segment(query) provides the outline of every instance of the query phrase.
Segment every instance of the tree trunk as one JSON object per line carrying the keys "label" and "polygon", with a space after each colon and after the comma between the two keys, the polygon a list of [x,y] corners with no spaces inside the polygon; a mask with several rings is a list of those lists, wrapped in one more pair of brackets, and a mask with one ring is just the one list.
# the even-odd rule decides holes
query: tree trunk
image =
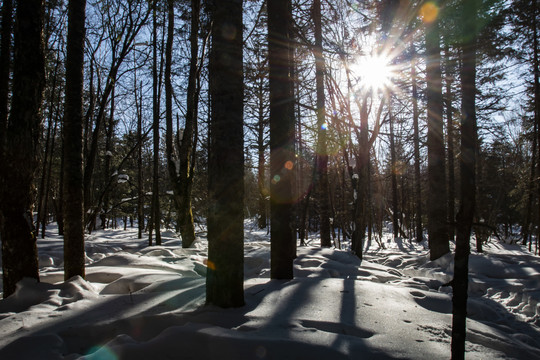
{"label": "tree trunk", "polygon": [[[261,230],[267,227],[267,202],[268,192],[266,184],[266,170],[265,147],[264,105],[261,98],[261,103],[258,110],[259,117],[257,127],[257,141],[258,163],[257,176],[259,194],[258,205],[258,225]],[[260,90],[262,94],[262,89],[260,89]]]}
{"label": "tree trunk", "polygon": [[[393,233],[394,239],[399,237],[399,230],[400,226],[399,221],[400,218],[398,206],[398,198],[397,175],[397,161],[395,145],[394,126],[394,119],[390,109],[389,121],[390,135],[390,142],[391,164],[391,175],[392,197],[392,211]],[[389,106],[391,110],[391,101]]]}
{"label": "tree trunk", "polygon": [[207,303],[223,307],[235,307],[244,305],[243,277],[244,273],[243,218],[244,181],[243,116],[243,62],[242,53],[243,43],[242,0],[214,0],[211,4],[212,32],[212,43],[209,62],[209,87],[211,103],[211,111],[209,161],[209,191],[210,205],[208,213],[208,265],[206,282],[207,286],[206,297]]}
{"label": "tree trunk", "polygon": [[352,249],[357,256],[361,259],[363,258],[363,245],[365,238],[365,234],[367,219],[367,194],[369,174],[370,152],[368,121],[369,112],[368,114],[367,95],[363,98],[362,106],[359,106],[360,110],[360,131],[358,135],[359,143],[357,153],[355,154],[356,160],[356,173],[351,175],[353,185],[354,197],[354,230],[352,234],[351,245]]}
{"label": "tree trunk", "polygon": [[[113,148],[112,146],[114,131],[115,91],[115,88],[112,89],[111,96],[109,118],[105,128],[106,135],[105,142],[105,149],[104,180],[104,184],[107,184],[111,178],[111,162],[113,154]],[[108,222],[107,220],[110,216],[109,212],[110,208],[110,196],[111,190],[105,190],[103,197],[102,225],[102,228],[105,229]]]}
{"label": "tree trunk", "polygon": [[191,246],[195,240],[195,233],[191,199],[191,192],[193,181],[193,168],[192,159],[195,149],[194,135],[197,131],[198,100],[199,96],[197,83],[199,75],[198,56],[198,38],[200,7],[200,0],[191,0],[192,12],[190,41],[191,49],[190,68],[189,73],[187,95],[187,103],[185,127],[180,141],[177,145],[176,155],[173,143],[172,106],[172,88],[171,79],[172,47],[174,27],[174,5],[169,1],[169,20],[166,53],[165,84],[166,96],[166,153],[169,176],[173,190],[178,224],[182,238],[182,247],[186,248]]}
{"label": "tree trunk", "polygon": [[446,97],[445,99],[447,123],[446,125],[447,129],[447,143],[448,187],[448,223],[449,240],[454,241],[455,231],[455,185],[454,162],[454,141],[453,120],[452,91],[451,86],[453,69],[451,65],[449,45],[445,43],[444,53],[445,55],[445,93]]}
{"label": "tree trunk", "polygon": [[270,102],[270,156],[271,246],[271,279],[293,279],[293,261],[296,243],[295,235],[293,198],[294,194],[294,173],[293,169],[295,165],[294,140],[294,126],[293,87],[293,81],[291,77],[292,59],[290,55],[291,41],[291,28],[290,24],[292,20],[290,0],[275,0],[268,3],[268,34],[269,74]]}
{"label": "tree trunk", "polygon": [[327,131],[327,126],[325,118],[325,94],[324,87],[325,63],[323,55],[322,36],[321,13],[321,4],[320,0],[314,0],[313,7],[313,19],[315,27],[315,48],[314,48],[316,72],[316,88],[317,110],[317,160],[316,164],[317,172],[317,193],[320,209],[320,225],[321,247],[330,247],[332,244],[330,236],[330,215],[328,173]]}
{"label": "tree trunk", "polygon": [[427,62],[426,71],[427,91],[426,89],[428,134],[427,142],[428,154],[428,201],[427,205],[428,217],[428,230],[430,254],[430,259],[435,260],[449,252],[447,216],[447,197],[445,171],[445,151],[443,137],[443,116],[442,79],[440,63],[440,39],[438,21],[434,20],[426,25],[426,56]]}
{"label": "tree trunk", "polygon": [[84,277],[85,273],[84,232],[83,181],[82,162],[83,164],[82,143],[83,122],[82,107],[84,49],[85,27],[85,14],[86,0],[80,1],[70,0],[68,10],[68,31],[66,69],[66,93],[63,135],[64,139],[64,227],[64,268],[66,280],[77,275]]}
{"label": "tree trunk", "polygon": [[[470,238],[474,214],[476,190],[476,178],[475,174],[477,138],[476,111],[475,107],[476,87],[475,83],[476,75],[476,35],[470,37],[463,43],[461,75],[462,99],[461,147],[460,166],[461,192],[460,208],[457,218],[457,232],[454,265],[454,270],[452,306],[452,341],[451,345],[452,359],[464,359],[465,353],[468,276],[468,264],[470,249]],[[479,1],[465,0],[463,4],[463,27],[467,34],[477,34],[478,25],[476,24],[479,5]]]}
{"label": "tree trunk", "polygon": [[[533,21],[533,55],[534,77],[534,121],[537,131],[536,133],[537,137],[537,189],[539,201],[537,205],[540,209],[540,178],[538,174],[540,174],[540,147],[540,123],[540,67],[539,69],[540,64],[538,52],[538,15],[539,9],[536,0],[533,4],[533,13],[532,17]],[[538,248],[538,240],[540,237],[540,211],[538,213],[538,231],[536,245]]]}
{"label": "tree trunk", "polygon": [[[155,239],[156,245],[161,245],[161,235],[160,231],[161,217],[159,193],[159,143],[160,139],[159,132],[160,121],[159,96],[159,90],[160,82],[158,78],[157,61],[158,63],[157,46],[157,21],[156,10],[154,7],[153,12],[153,63],[152,67],[153,87],[153,171],[152,194],[152,216],[151,216],[155,233]],[[152,230],[149,233],[149,245],[152,245]]]}
{"label": "tree trunk", "polygon": [[6,132],[8,116],[9,78],[11,59],[11,39],[13,16],[12,18],[13,8],[12,0],[4,0],[2,7],[1,41],[0,44],[0,162],[2,159],[1,154],[5,145],[6,137]]}
{"label": "tree trunk", "polygon": [[[51,188],[51,179],[53,163],[53,159],[55,147],[57,128],[59,120],[58,118],[59,116],[58,111],[55,116],[54,126],[52,136],[51,145],[51,149],[49,153],[49,158],[46,178],[45,183],[45,191],[43,195],[43,208],[42,231],[42,238],[45,238],[45,234],[48,217],[48,208],[49,192]],[[58,98],[58,103],[60,103],[60,98]]]}
{"label": "tree trunk", "polygon": [[39,148],[38,143],[41,131],[41,107],[45,78],[43,40],[42,36],[43,22],[43,0],[25,0],[17,3],[14,37],[14,55],[13,91],[11,112],[6,129],[5,146],[3,153],[3,167],[0,177],[0,231],[2,242],[3,296],[7,297],[15,291],[16,283],[24,277],[30,277],[39,280],[37,248],[32,216],[32,205],[35,190],[33,184],[35,170],[38,164],[37,155]]}
{"label": "tree trunk", "polygon": [[416,239],[418,243],[423,241],[422,206],[420,162],[420,146],[419,123],[418,98],[416,67],[416,53],[413,41],[411,39],[411,72],[412,90],[413,112],[413,127],[414,149],[414,167],[415,179],[414,177],[415,197]]}
{"label": "tree trunk", "polygon": [[58,226],[58,235],[63,237],[64,233],[64,189],[64,162],[65,164],[63,153],[64,155],[63,124],[61,127],[61,153],[62,155],[60,161],[59,181],[58,188],[58,198],[55,203],[56,205],[56,211]]}
{"label": "tree trunk", "polygon": [[137,92],[137,83],[136,70],[134,75],[135,95],[135,102],[137,117],[137,139],[138,143],[137,148],[137,210],[138,232],[138,239],[142,239],[145,225],[144,222],[144,195],[143,182],[142,159],[143,138],[142,131],[142,81],[139,87],[140,91],[140,96]]}
{"label": "tree trunk", "polygon": [[531,159],[529,177],[527,195],[527,199],[526,216],[525,221],[522,227],[522,244],[527,245],[528,240],[529,242],[529,251],[531,251],[531,245],[532,239],[530,242],[529,239],[531,236],[531,230],[532,210],[533,203],[535,184],[535,178],[537,163],[537,158],[538,138],[537,131],[538,133],[538,128],[536,120],[533,127],[533,139]]}

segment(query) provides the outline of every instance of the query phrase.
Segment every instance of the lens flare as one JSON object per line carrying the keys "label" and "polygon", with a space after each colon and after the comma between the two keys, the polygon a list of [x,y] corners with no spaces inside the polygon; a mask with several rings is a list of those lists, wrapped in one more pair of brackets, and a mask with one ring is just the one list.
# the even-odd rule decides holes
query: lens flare
{"label": "lens flare", "polygon": [[113,350],[108,348],[107,345],[105,345],[101,347],[97,346],[90,348],[87,354],[88,355],[92,355],[93,358],[101,359],[106,360],[118,360],[118,356],[115,354]]}
{"label": "lens flare", "polygon": [[431,23],[436,20],[437,17],[439,12],[439,8],[435,3],[431,2],[428,2],[423,5],[422,6],[420,10],[419,15],[421,19],[424,23]]}
{"label": "lens flare", "polygon": [[293,162],[289,160],[289,161],[286,162],[284,166],[287,170],[292,170],[294,166]]}

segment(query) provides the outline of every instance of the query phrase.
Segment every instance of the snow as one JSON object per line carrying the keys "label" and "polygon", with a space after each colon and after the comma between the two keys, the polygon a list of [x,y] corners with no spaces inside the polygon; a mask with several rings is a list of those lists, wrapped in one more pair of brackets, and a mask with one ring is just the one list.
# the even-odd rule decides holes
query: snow
{"label": "snow", "polygon": [[[18,284],[16,293],[0,302],[0,359],[255,359],[437,359],[450,357],[451,320],[451,287],[446,284],[452,279],[453,261],[451,254],[430,262],[426,243],[411,243],[406,239],[392,239],[388,233],[383,239],[384,250],[374,242],[366,243],[363,262],[346,250],[320,249],[317,237],[312,233],[307,247],[299,247],[292,281],[270,280],[270,245],[267,230],[256,230],[256,221],[248,220],[245,226],[245,306],[230,310],[205,305],[205,285],[207,242],[203,228],[199,229],[199,237],[191,248],[184,249],[173,231],[163,231],[163,246],[147,246],[147,239],[137,239],[137,229],[119,230],[109,229],[95,232],[86,239],[86,279],[76,277],[64,282],[62,264],[62,238],[57,236],[54,224],[48,228],[45,239],[38,239],[41,283],[26,278]],[[518,245],[491,240],[483,254],[472,253],[470,259],[470,290],[468,310],[467,359],[540,359],[539,301],[540,297],[540,260]]]}

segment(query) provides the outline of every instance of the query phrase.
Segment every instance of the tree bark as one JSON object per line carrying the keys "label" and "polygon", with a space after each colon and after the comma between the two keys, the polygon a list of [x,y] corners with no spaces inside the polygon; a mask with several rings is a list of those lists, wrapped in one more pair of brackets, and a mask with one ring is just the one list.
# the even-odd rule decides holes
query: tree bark
{"label": "tree bark", "polygon": [[462,45],[462,62],[461,73],[462,103],[460,174],[461,198],[459,212],[457,218],[457,232],[454,262],[454,278],[452,284],[453,290],[452,305],[452,341],[451,345],[452,359],[464,359],[465,355],[466,321],[467,314],[468,266],[470,247],[470,238],[474,214],[476,190],[476,178],[475,174],[476,162],[477,133],[475,101],[476,93],[476,51],[477,17],[480,0],[463,0],[462,22],[464,33],[468,36]]}
{"label": "tree bark", "polygon": [[[152,214],[151,218],[155,232],[155,239],[156,245],[161,245],[161,234],[160,230],[161,220],[160,202],[159,195],[159,143],[160,139],[159,130],[160,123],[159,92],[160,82],[157,67],[158,58],[157,49],[157,21],[156,10],[154,6],[153,13],[153,63],[152,67],[153,87],[153,171],[152,194]],[[152,246],[152,231],[149,231],[149,245]]]}
{"label": "tree bark", "polygon": [[422,203],[421,181],[420,162],[420,145],[419,122],[418,97],[416,65],[416,53],[413,41],[411,39],[411,71],[412,91],[413,113],[413,126],[414,148],[414,168],[415,178],[414,183],[415,200],[416,238],[417,242],[423,241]]}
{"label": "tree bark", "polygon": [[200,0],[191,0],[192,12],[190,42],[191,52],[187,94],[187,103],[185,127],[181,139],[177,145],[177,151],[175,152],[173,141],[172,108],[172,89],[171,78],[172,46],[174,26],[174,10],[173,3],[169,1],[169,20],[166,53],[165,82],[166,98],[166,151],[168,171],[173,190],[178,224],[182,238],[182,247],[187,248],[191,246],[195,240],[195,233],[191,199],[193,179],[193,168],[192,159],[195,148],[194,136],[197,130],[198,102],[199,94],[197,85],[199,76],[198,55],[198,38],[200,7]]}
{"label": "tree bark", "polygon": [[427,88],[426,92],[428,133],[427,141],[428,155],[428,200],[427,204],[430,259],[435,260],[449,252],[447,216],[447,196],[445,172],[445,152],[443,134],[443,110],[442,85],[439,26],[437,20],[433,22],[426,24],[426,74]]}
{"label": "tree bark", "polygon": [[[538,1],[533,1],[533,14],[532,16],[533,22],[532,26],[533,30],[533,55],[534,77],[534,122],[536,126],[537,144],[537,185],[538,201],[537,205],[540,211],[540,206],[540,177],[538,176],[540,173],[540,111],[540,62],[538,52],[538,14],[539,16]],[[536,245],[538,248],[538,240],[540,233],[540,212],[538,212],[538,231]]]}
{"label": "tree bark", "polygon": [[39,280],[37,248],[32,216],[32,206],[35,190],[33,183],[35,170],[38,164],[37,157],[41,127],[41,107],[45,80],[43,34],[43,1],[39,0],[18,1],[16,12],[14,35],[14,62],[12,106],[6,129],[5,148],[3,152],[3,168],[0,177],[0,227],[2,243],[3,296],[7,297],[15,291],[16,283],[24,277],[30,277]]}
{"label": "tree bark", "polygon": [[208,213],[208,241],[209,245],[206,283],[207,287],[206,296],[207,303],[223,307],[235,307],[244,305],[243,279],[244,275],[243,217],[244,183],[243,114],[243,60],[242,56],[243,40],[242,0],[213,0],[211,4],[212,34],[212,43],[209,62],[209,87],[211,103],[210,141],[209,154],[209,189],[210,205]]}
{"label": "tree bark", "polygon": [[447,128],[447,147],[448,181],[448,226],[449,240],[454,241],[455,231],[455,185],[454,162],[454,140],[452,94],[452,76],[453,70],[451,64],[449,45],[445,43],[444,53],[445,55],[445,95],[446,114],[447,122],[446,126]]}
{"label": "tree bark", "polygon": [[317,131],[317,160],[316,164],[317,172],[317,193],[320,209],[320,234],[322,247],[330,247],[332,244],[330,236],[330,215],[328,173],[327,129],[325,117],[325,92],[324,87],[325,63],[323,55],[322,34],[321,4],[320,0],[314,0],[313,7],[313,17],[315,28],[315,45],[314,52],[315,56],[316,78],[316,93]]}
{"label": "tree bark", "polygon": [[538,131],[538,126],[535,120],[533,127],[533,139],[531,159],[529,175],[529,179],[527,189],[527,199],[526,216],[525,221],[522,227],[522,244],[525,245],[529,242],[529,251],[531,251],[532,240],[528,239],[531,237],[531,224],[533,207],[533,203],[535,184],[535,176],[537,169],[537,159],[538,137],[537,133]]}
{"label": "tree bark", "polygon": [[[392,211],[393,233],[394,238],[399,237],[399,230],[400,226],[399,222],[400,214],[399,216],[398,199],[397,174],[397,159],[395,146],[394,123],[394,119],[392,113],[390,109],[389,121],[390,135],[390,142],[391,164],[391,175],[392,197]],[[391,109],[391,101],[389,106]]]}
{"label": "tree bark", "polygon": [[5,145],[8,116],[9,77],[11,60],[11,37],[13,22],[13,7],[12,0],[4,0],[2,6],[1,42],[0,43],[0,162],[1,160],[2,152]]}
{"label": "tree bark", "polygon": [[291,76],[292,63],[291,50],[291,0],[275,0],[267,3],[268,10],[268,40],[269,70],[270,108],[270,181],[271,251],[271,279],[293,279],[293,261],[296,243],[294,219],[294,188],[295,182],[293,169],[295,165],[294,140],[294,131],[293,82]]}
{"label": "tree bark", "polygon": [[82,106],[84,51],[85,25],[85,13],[86,1],[69,0],[68,9],[68,27],[66,73],[66,91],[63,135],[64,139],[64,197],[64,268],[66,280],[76,275],[85,276],[84,230],[83,183],[83,146],[82,142],[83,124]]}

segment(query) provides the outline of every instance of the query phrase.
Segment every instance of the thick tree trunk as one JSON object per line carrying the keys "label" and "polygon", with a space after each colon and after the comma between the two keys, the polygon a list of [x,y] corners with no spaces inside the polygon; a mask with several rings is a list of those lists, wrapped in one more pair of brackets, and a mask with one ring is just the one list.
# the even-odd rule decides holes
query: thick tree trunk
{"label": "thick tree trunk", "polygon": [[77,275],[84,277],[85,273],[84,232],[83,183],[83,176],[82,165],[83,161],[82,146],[83,121],[82,108],[83,76],[85,25],[85,13],[86,1],[80,1],[70,0],[68,10],[68,28],[66,74],[66,93],[63,135],[64,139],[64,220],[64,262],[65,280]]}
{"label": "thick tree trunk", "polygon": [[45,78],[43,41],[42,37],[43,21],[43,0],[28,0],[17,2],[14,38],[14,58],[13,91],[11,113],[7,124],[0,179],[0,227],[2,243],[3,296],[7,297],[15,291],[16,283],[24,277],[39,279],[37,249],[32,216],[32,205],[35,190],[33,184],[35,170],[38,164],[37,157],[39,146],[38,142],[41,131],[41,107]]}
{"label": "thick tree trunk", "polygon": [[447,212],[447,196],[445,172],[445,151],[443,135],[443,113],[442,82],[440,52],[440,39],[438,23],[436,19],[433,22],[426,24],[426,74],[427,88],[426,92],[428,133],[427,143],[428,153],[428,200],[427,204],[428,220],[428,230],[430,254],[430,260],[436,260],[450,251],[448,237]]}
{"label": "thick tree trunk", "polygon": [[[461,75],[462,98],[461,147],[460,165],[461,195],[460,207],[457,219],[457,232],[454,265],[454,270],[452,306],[452,359],[464,359],[465,355],[466,321],[467,314],[468,266],[470,247],[470,238],[474,214],[476,190],[476,178],[475,173],[476,169],[477,137],[476,112],[475,106],[476,88],[475,82],[476,76],[476,36],[472,36],[463,45]],[[479,4],[477,0],[465,0],[463,4],[463,25],[467,34],[476,34],[477,28],[476,24]]]}
{"label": "thick tree trunk", "polygon": [[320,0],[314,0],[313,7],[313,18],[315,26],[315,45],[314,52],[315,56],[316,78],[317,119],[317,161],[316,165],[317,173],[317,193],[320,209],[320,225],[321,247],[330,247],[332,244],[330,236],[330,215],[328,173],[327,131],[327,126],[325,118],[325,92],[324,87],[325,65],[325,61],[323,56],[321,14],[321,4]]}
{"label": "thick tree trunk", "polygon": [[243,114],[243,64],[242,51],[243,43],[242,0],[213,0],[211,4],[212,30],[212,43],[209,62],[209,87],[211,103],[211,111],[209,161],[209,189],[210,207],[208,213],[208,255],[206,297],[207,303],[223,307],[235,307],[244,305],[243,279],[244,275],[243,217],[244,183]]}
{"label": "thick tree trunk", "polygon": [[295,182],[293,169],[296,163],[294,149],[294,131],[293,82],[291,77],[292,59],[290,55],[291,42],[290,25],[292,18],[290,0],[275,0],[268,3],[268,33],[270,108],[270,153],[271,249],[271,279],[293,279],[293,261],[296,244],[294,214],[294,188]]}

